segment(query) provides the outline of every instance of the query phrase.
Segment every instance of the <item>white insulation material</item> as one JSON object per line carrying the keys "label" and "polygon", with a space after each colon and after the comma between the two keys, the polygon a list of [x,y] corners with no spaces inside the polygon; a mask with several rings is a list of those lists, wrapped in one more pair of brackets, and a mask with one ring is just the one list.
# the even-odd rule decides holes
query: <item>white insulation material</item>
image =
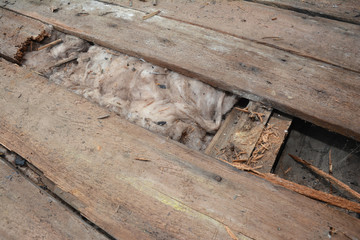
{"label": "white insulation material", "polygon": [[[76,37],[60,35],[64,42],[50,49],[46,49],[36,52],[29,52],[25,57],[24,65],[48,76],[50,80],[65,86],[75,92],[107,108],[130,121],[154,132],[167,136],[188,146],[193,149],[204,150],[214,134],[219,128],[224,114],[230,110],[236,101],[236,97],[214,88],[199,81],[151,64],[135,58],[97,46],[92,46]],[[77,60],[51,69],[55,63],[73,56],[77,56]]]}

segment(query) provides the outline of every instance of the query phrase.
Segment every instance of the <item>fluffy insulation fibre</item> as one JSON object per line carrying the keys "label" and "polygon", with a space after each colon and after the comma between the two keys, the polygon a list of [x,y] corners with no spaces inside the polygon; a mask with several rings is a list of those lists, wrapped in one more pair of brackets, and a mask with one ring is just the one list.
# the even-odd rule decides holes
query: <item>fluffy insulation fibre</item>
{"label": "fluffy insulation fibre", "polygon": [[[219,128],[224,114],[230,110],[236,101],[236,97],[212,87],[204,83],[158,66],[153,65],[140,59],[132,57],[94,45],[90,46],[87,42],[72,36],[57,33],[57,38],[62,38],[63,42],[54,48],[26,53],[24,65],[46,75],[51,81],[64,86],[78,94],[107,108],[124,118],[151,131],[158,133],[180,142],[193,149],[204,150],[214,134]],[[57,67],[53,67],[58,62],[71,57],[78,59]]]}

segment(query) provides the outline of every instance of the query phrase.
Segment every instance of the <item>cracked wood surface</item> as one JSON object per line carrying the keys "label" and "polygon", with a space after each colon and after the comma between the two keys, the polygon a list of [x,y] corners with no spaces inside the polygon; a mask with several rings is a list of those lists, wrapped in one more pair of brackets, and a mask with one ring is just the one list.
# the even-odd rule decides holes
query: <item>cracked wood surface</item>
{"label": "cracked wood surface", "polygon": [[[360,236],[360,221],[344,213],[331,208],[323,204],[271,184],[250,174],[236,170],[226,164],[127,122],[112,114],[104,120],[97,117],[108,114],[106,110],[31,72],[0,59],[0,143],[24,157],[60,189],[67,194],[66,201],[94,223],[116,238],[137,239],[229,239],[226,226],[241,239],[251,238],[258,239],[284,239],[290,236],[304,239],[327,238],[330,226],[351,236]],[[135,158],[145,158],[151,161],[136,161]]]}
{"label": "cracked wood surface", "polygon": [[5,58],[10,61],[18,63],[21,63],[22,58],[27,48],[31,46],[31,41],[40,41],[49,34],[49,27],[42,23],[38,21],[30,19],[21,15],[16,14],[0,8],[0,56]]}
{"label": "cracked wood surface", "polygon": [[[5,7],[54,25],[59,30],[78,36],[106,47],[139,57],[159,65],[198,79],[220,88],[255,101],[260,101],[282,111],[344,135],[360,140],[360,74],[338,67],[299,56],[264,45],[207,29],[158,16],[145,20],[141,20],[145,13],[139,11],[92,1],[76,1],[68,5],[56,0],[46,3],[38,1],[24,2],[13,2]],[[56,12],[51,11],[52,6],[56,6],[60,9]]]}
{"label": "cracked wood surface", "polygon": [[69,210],[65,208],[62,204],[35,186],[0,159],[0,235],[2,240],[29,239],[44,239],[61,240],[66,239],[103,240],[108,239],[92,228]]}

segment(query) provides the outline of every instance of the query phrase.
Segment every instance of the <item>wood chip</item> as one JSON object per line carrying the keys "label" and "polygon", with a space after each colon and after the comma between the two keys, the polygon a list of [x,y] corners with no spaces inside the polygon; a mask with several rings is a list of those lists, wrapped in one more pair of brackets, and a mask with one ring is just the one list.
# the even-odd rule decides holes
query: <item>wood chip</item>
{"label": "wood chip", "polygon": [[329,173],[331,176],[333,172],[333,168],[331,156],[331,148],[329,151]]}

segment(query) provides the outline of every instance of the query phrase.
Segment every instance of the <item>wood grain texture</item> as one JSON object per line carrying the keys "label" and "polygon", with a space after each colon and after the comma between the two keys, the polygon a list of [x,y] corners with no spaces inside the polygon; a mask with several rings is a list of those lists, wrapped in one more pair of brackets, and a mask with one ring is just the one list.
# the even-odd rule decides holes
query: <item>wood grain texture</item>
{"label": "wood grain texture", "polygon": [[282,146],[288,133],[288,130],[292,122],[292,118],[278,113],[274,112],[270,118],[268,123],[274,131],[274,134],[271,134],[267,137],[270,144],[269,148],[264,152],[264,156],[260,159],[259,159],[257,164],[263,166],[258,171],[263,173],[267,173],[271,172],[277,157]]}
{"label": "wood grain texture", "polygon": [[[90,220],[116,238],[137,239],[228,239],[227,227],[241,239],[248,237],[256,239],[282,239],[290,237],[310,239],[328,237],[329,225],[352,236],[360,236],[360,221],[325,205],[271,184],[245,172],[237,171],[224,163],[187,148],[182,145],[154,134],[113,115],[103,120],[97,118],[109,113],[102,108],[18,66],[9,64],[0,60],[0,143],[18,153],[32,164],[60,189],[68,195],[67,201]],[[147,158],[149,162],[135,161],[138,157]]]}
{"label": "wood grain texture", "polygon": [[[288,51],[300,55],[350,69],[360,72],[360,26],[318,17],[314,17],[304,14],[265,5],[242,1],[210,1],[194,0],[192,1],[182,0],[176,1],[161,1],[157,6],[153,6],[151,1],[146,2],[138,1],[133,1],[133,8],[145,12],[152,12],[157,10],[161,10],[161,16],[214,30],[244,39],[250,40],[270,46]],[[120,5],[125,7],[129,7],[129,0],[99,0],[101,1]],[[289,2],[300,5],[305,1],[294,0]],[[337,3],[341,1],[345,4],[351,1],[344,1],[338,0]],[[317,1],[313,1],[316,6]]]}
{"label": "wood grain texture", "polygon": [[[320,62],[315,61],[266,46],[196,26],[156,16],[146,20],[142,20],[144,13],[134,10],[104,4],[97,2],[78,1],[69,5],[62,5],[61,1],[53,1],[47,3],[36,4],[37,1],[25,2],[14,2],[6,7],[51,24],[59,30],[76,35],[104,46],[132,55],[141,57],[146,60],[192,77],[197,78],[212,85],[256,101],[271,105],[275,108],[313,123],[356,139],[360,141],[360,74]],[[49,10],[50,5],[61,6],[61,10],[55,13]]]}
{"label": "wood grain texture", "polygon": [[44,37],[49,35],[49,28],[44,24],[39,22],[6,10],[0,8],[0,56],[5,58],[10,61],[20,63],[24,54],[24,53],[31,43],[31,41],[41,41]]}
{"label": "wood grain texture", "polygon": [[245,0],[248,1],[266,4],[280,7],[293,10],[307,13],[311,15],[316,15],[347,22],[351,23],[360,24],[360,5],[359,1],[355,0],[307,0],[303,1],[293,0]]}
{"label": "wood grain texture", "polygon": [[26,240],[35,239],[44,239],[61,240],[65,239],[72,240],[82,239],[87,240],[105,240],[106,238],[68,210],[52,197],[35,186],[28,181],[17,172],[12,169],[4,162],[0,158],[0,235],[2,240],[11,240],[22,239]]}

